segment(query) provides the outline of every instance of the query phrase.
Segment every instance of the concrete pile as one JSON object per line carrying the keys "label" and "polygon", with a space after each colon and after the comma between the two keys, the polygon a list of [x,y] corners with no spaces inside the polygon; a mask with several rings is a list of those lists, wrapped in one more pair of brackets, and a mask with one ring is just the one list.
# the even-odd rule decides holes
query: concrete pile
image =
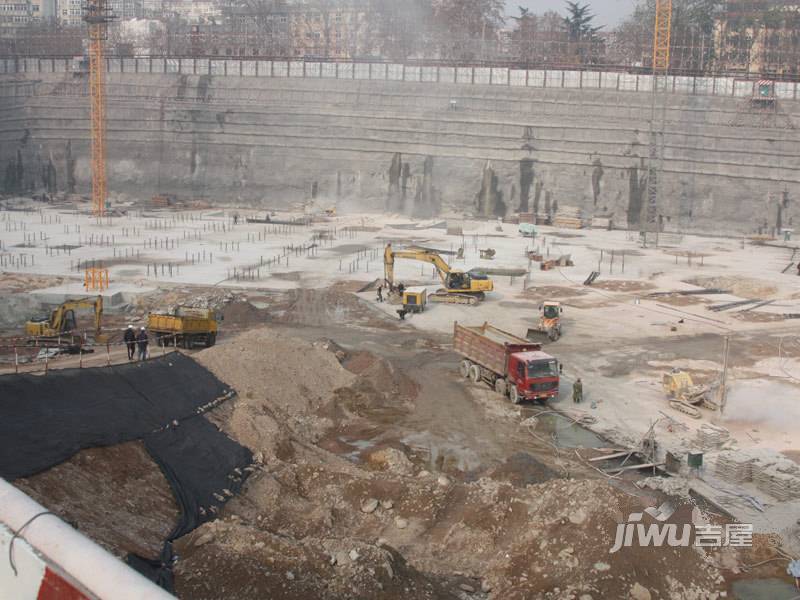
{"label": "concrete pile", "polygon": [[795,462],[780,457],[767,451],[749,450],[745,451],[729,451],[721,453],[716,459],[716,475],[729,482],[738,484],[752,482],[761,491],[780,501],[787,501],[800,499],[800,467]]}
{"label": "concrete pile", "polygon": [[754,471],[753,480],[758,489],[781,501],[788,501],[800,499],[800,467],[795,463],[787,459],[779,459],[774,463]]}
{"label": "concrete pile", "polygon": [[716,460],[716,474],[721,478],[728,482],[737,484],[752,481],[753,477],[753,466],[756,462],[758,458],[750,453],[728,451],[720,454]]}
{"label": "concrete pile", "polygon": [[697,433],[697,439],[699,444],[704,448],[711,448],[720,446],[730,439],[730,432],[725,428],[709,424],[703,424],[699,429]]}

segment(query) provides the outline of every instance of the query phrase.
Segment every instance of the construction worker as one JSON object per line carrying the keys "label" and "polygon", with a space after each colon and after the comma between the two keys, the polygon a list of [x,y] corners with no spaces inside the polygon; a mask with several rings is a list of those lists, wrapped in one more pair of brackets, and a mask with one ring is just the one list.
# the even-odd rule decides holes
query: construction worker
{"label": "construction worker", "polygon": [[129,324],[124,334],[124,340],[126,344],[128,360],[132,360],[134,358],[136,345],[136,334],[132,325]]}
{"label": "construction worker", "polygon": [[377,301],[379,302],[383,302],[383,295],[382,291],[383,289],[382,285],[378,285],[380,286],[377,289]]}
{"label": "construction worker", "polygon": [[137,340],[139,353],[138,359],[141,361],[147,359],[148,336],[145,327],[141,327],[138,335],[136,339]]}
{"label": "construction worker", "polygon": [[580,403],[583,398],[583,389],[582,382],[579,377],[573,384],[573,403]]}

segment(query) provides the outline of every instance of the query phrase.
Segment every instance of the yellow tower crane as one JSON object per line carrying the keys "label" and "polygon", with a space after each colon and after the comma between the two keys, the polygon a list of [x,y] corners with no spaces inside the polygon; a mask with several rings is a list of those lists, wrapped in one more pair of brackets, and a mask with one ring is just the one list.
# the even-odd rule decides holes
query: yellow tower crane
{"label": "yellow tower crane", "polygon": [[105,102],[105,84],[104,43],[107,38],[107,25],[113,18],[105,0],[89,0],[85,6],[83,20],[88,24],[89,42],[89,82],[91,133],[92,193],[92,208],[94,216],[101,217],[105,215],[107,192],[105,157],[105,133],[106,125]]}
{"label": "yellow tower crane", "polygon": [[[659,180],[663,171],[664,147],[664,133],[666,122],[666,107],[667,77],[670,60],[672,0],[656,0],[655,10],[652,69],[653,89],[650,124],[650,141],[647,186],[647,202],[642,221],[642,237],[644,245],[648,245],[648,234],[652,232],[654,236],[654,244],[658,246],[658,236],[660,227],[658,209]],[[661,103],[661,117],[660,126],[656,128],[656,118],[657,106],[659,99]],[[659,149],[659,134],[661,141]]]}

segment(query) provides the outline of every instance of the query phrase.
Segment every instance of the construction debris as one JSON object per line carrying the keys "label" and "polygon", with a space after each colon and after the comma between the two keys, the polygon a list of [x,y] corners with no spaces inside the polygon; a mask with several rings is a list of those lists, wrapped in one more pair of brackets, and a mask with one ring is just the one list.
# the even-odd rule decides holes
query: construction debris
{"label": "construction debris", "polygon": [[704,424],[698,429],[697,438],[699,445],[704,448],[711,448],[720,446],[730,439],[730,432],[725,428],[706,423]]}
{"label": "construction debris", "polygon": [[575,229],[581,229],[586,225],[583,217],[583,213],[580,208],[571,206],[559,206],[559,209],[554,218],[552,224],[554,227]]}

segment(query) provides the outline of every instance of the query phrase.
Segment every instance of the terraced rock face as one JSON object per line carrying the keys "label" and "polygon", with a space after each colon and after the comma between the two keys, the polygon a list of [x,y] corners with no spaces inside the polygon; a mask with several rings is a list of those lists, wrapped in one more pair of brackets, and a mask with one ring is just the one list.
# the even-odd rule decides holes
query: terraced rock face
{"label": "terraced rock face", "polygon": [[[493,214],[576,205],[591,214],[613,214],[616,225],[638,227],[646,188],[650,94],[609,90],[551,89],[383,81],[116,73],[108,76],[108,171],[112,198],[148,198],[156,192],[176,193],[183,197],[278,206],[300,201],[313,194],[340,209],[389,210],[423,216],[442,209]],[[741,110],[742,98],[672,95],[668,101],[660,209],[665,229],[747,231],[791,225],[800,212],[798,205],[800,155],[794,153],[799,133],[786,125],[799,111],[794,100],[781,100],[782,122],[760,128],[731,125]],[[88,193],[90,182],[87,83],[71,73],[33,73],[0,77],[0,185],[9,193],[31,190]],[[450,98],[457,99],[457,110],[450,109]],[[486,181],[487,160],[493,175]]]}

